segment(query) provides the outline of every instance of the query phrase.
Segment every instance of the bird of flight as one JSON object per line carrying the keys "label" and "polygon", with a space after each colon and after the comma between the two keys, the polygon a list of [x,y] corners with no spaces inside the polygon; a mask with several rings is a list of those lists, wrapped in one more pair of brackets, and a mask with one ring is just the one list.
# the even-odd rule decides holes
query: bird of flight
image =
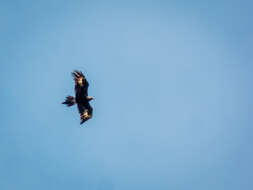
{"label": "bird of flight", "polygon": [[66,104],[69,107],[75,105],[73,104],[77,104],[78,109],[80,116],[80,124],[82,124],[88,120],[92,117],[93,109],[90,105],[89,101],[90,101],[94,98],[90,96],[88,96],[88,88],[89,84],[82,72],[80,71],[75,70],[72,74],[75,84],[75,97],[69,96],[66,97],[64,102],[62,102],[62,104]]}

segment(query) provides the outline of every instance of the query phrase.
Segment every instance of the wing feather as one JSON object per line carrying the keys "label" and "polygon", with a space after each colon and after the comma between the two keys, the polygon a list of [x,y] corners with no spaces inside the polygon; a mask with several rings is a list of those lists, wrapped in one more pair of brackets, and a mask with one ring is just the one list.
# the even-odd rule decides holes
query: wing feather
{"label": "wing feather", "polygon": [[93,110],[91,106],[90,106],[88,102],[87,106],[85,103],[78,103],[78,109],[80,116],[80,122],[81,120],[80,124],[82,124],[86,121],[90,119],[92,116]]}
{"label": "wing feather", "polygon": [[75,93],[77,97],[81,97],[86,98],[88,95],[88,88],[89,84],[82,72],[80,71],[74,70],[76,71],[72,72],[72,75],[75,82]]}

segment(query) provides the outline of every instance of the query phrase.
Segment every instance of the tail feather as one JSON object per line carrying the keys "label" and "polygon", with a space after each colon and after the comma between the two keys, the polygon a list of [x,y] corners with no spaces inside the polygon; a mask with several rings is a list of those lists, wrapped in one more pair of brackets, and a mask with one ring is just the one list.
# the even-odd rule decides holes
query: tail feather
{"label": "tail feather", "polygon": [[65,104],[69,107],[75,104],[76,102],[75,103],[75,98],[71,96],[68,96],[66,97],[64,102],[61,103],[64,104]]}

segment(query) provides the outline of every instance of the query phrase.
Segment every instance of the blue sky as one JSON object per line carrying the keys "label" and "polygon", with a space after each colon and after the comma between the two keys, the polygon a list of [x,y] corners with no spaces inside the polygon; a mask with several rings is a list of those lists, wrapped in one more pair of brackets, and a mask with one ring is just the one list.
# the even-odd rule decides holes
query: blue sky
{"label": "blue sky", "polygon": [[[253,33],[252,20],[252,1],[104,1],[4,1],[0,1],[1,44],[0,59],[1,65],[0,86],[1,111],[0,144],[0,190],[60,189],[115,190],[143,189],[212,190],[251,190],[253,186],[252,115],[253,98],[252,84],[253,76],[252,55]],[[94,117],[82,126],[79,125],[79,116],[76,107],[66,108],[61,103],[67,95],[73,95],[73,83],[70,73],[75,69],[83,70],[90,83],[89,95],[93,96]]]}

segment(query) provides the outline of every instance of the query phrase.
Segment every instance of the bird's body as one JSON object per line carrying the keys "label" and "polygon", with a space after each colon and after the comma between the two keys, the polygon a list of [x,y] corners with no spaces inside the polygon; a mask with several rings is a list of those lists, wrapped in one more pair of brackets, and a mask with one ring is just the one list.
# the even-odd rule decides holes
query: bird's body
{"label": "bird's body", "polygon": [[75,82],[75,98],[71,96],[67,96],[64,102],[62,102],[62,104],[66,104],[67,106],[71,106],[75,104],[76,102],[80,116],[81,122],[80,124],[82,124],[86,121],[91,118],[93,113],[93,109],[90,105],[89,100],[90,102],[93,98],[89,96],[88,95],[88,90],[89,84],[82,72],[78,71],[75,70],[72,74],[73,77]]}

